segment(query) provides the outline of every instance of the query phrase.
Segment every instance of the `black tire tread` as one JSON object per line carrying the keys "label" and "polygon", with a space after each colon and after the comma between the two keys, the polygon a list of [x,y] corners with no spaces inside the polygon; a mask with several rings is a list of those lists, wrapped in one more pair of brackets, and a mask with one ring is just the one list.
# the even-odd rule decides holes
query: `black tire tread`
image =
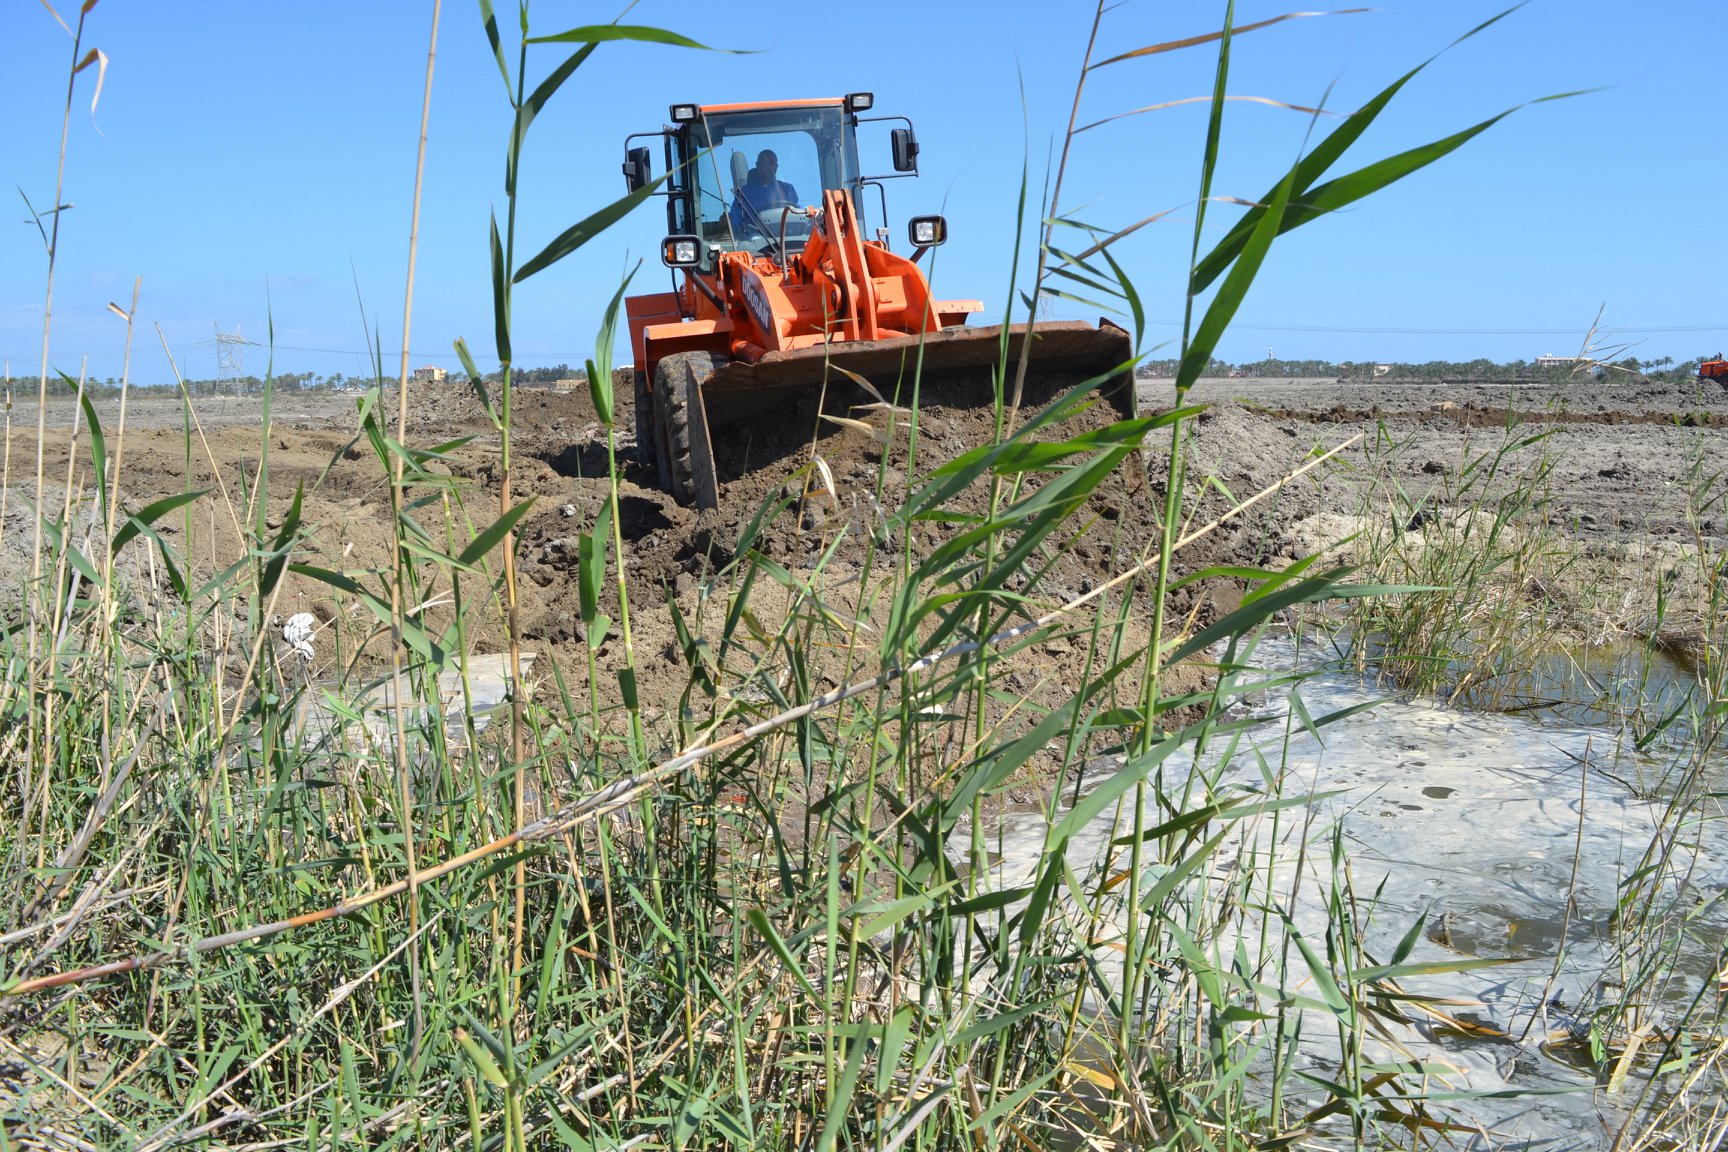
{"label": "black tire tread", "polygon": [[653,409],[653,401],[647,387],[646,375],[632,371],[633,383],[634,407],[633,414],[636,439],[635,458],[645,469],[657,470],[659,455]]}
{"label": "black tire tread", "polygon": [[718,508],[718,484],[701,387],[725,361],[723,357],[710,352],[686,352],[666,356],[657,365],[655,384],[655,414],[662,427],[660,444],[667,467],[666,487],[679,503],[703,509]]}

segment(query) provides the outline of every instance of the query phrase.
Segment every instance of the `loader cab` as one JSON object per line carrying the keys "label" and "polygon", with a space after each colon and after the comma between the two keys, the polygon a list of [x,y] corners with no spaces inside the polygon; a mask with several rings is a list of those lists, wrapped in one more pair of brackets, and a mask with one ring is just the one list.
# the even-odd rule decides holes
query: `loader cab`
{"label": "loader cab", "polygon": [[[789,254],[803,248],[814,222],[807,214],[786,210],[820,207],[824,190],[848,191],[864,232],[869,231],[866,210],[865,185],[876,184],[882,211],[886,208],[877,177],[867,176],[860,167],[857,133],[860,115],[874,104],[870,93],[856,93],[839,98],[724,105],[677,104],[671,107],[672,126],[659,133],[633,135],[626,143],[625,176],[632,191],[651,181],[648,148],[630,148],[630,142],[650,134],[664,137],[668,231],[674,236],[697,237],[702,249],[701,268],[711,268],[714,252],[769,252],[783,240]],[[895,139],[895,169],[915,175],[915,158],[902,167],[900,135],[911,141],[910,124]]]}
{"label": "loader cab", "polygon": [[685,233],[698,235],[710,251],[758,251],[778,242],[783,228],[788,250],[797,251],[808,237],[812,220],[797,209],[820,205],[823,190],[846,189],[856,203],[862,198],[856,139],[856,118],[839,99],[832,101],[704,107],[671,138],[672,168],[681,173]]}

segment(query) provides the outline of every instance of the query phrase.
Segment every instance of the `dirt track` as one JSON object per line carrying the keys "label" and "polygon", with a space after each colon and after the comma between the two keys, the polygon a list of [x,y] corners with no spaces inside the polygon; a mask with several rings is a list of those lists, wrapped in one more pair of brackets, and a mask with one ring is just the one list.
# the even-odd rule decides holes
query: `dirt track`
{"label": "dirt track", "polygon": [[[1556,522],[1590,540],[1690,539],[1683,483],[1690,459],[1718,469],[1728,458],[1728,388],[1585,381],[1563,390],[1508,391],[1497,387],[1233,379],[1201,381],[1189,399],[1211,405],[1195,426],[1190,476],[1211,476],[1238,499],[1274,482],[1311,452],[1366,433],[1341,464],[1291,487],[1180,560],[1186,568],[1209,563],[1279,563],[1315,547],[1319,513],[1356,511],[1369,454],[1384,454],[1380,466],[1418,497],[1466,457],[1497,442],[1510,400],[1535,429],[1551,429],[1551,511]],[[790,511],[763,531],[757,549],[792,571],[809,567],[845,528],[825,585],[843,605],[868,556],[877,470],[890,506],[907,493],[904,428],[884,462],[878,442],[860,432],[817,422],[813,399],[777,422],[716,435],[724,509],[700,516],[671,502],[631,460],[621,488],[622,525],[644,701],[667,706],[686,682],[664,597],[668,588],[688,616],[700,611],[698,577],[727,559],[755,509],[781,489],[807,454],[813,432],[835,479],[840,505],[814,518]],[[528,643],[568,668],[582,661],[574,540],[605,499],[606,441],[587,394],[523,390],[515,396],[515,497],[537,500],[521,527],[521,618]],[[269,434],[270,519],[284,515],[296,484],[304,485],[308,562],[349,570],[377,565],[389,555],[387,471],[355,437],[354,396],[294,395],[277,399]],[[129,403],[122,470],[124,492],[134,507],[189,486],[216,490],[162,527],[170,541],[190,530],[192,551],[205,577],[232,562],[239,535],[220,490],[236,505],[261,452],[255,399],[201,400],[188,454],[179,401],[139,394]],[[1163,466],[1156,451],[1147,462],[1153,496],[1137,468],[1124,469],[1091,503],[1089,528],[1052,574],[1050,595],[1072,595],[1119,571],[1152,537]],[[451,455],[452,472],[470,481],[462,514],[481,527],[497,514],[497,438],[465,386],[415,396],[409,439],[422,444],[474,436]],[[21,401],[11,411],[7,505],[0,548],[0,584],[28,574],[32,525],[22,500],[34,489],[35,404]],[[989,439],[990,410],[959,405],[939,391],[926,397],[916,465],[921,472]],[[364,631],[366,620],[322,585],[293,576],[274,611],[312,611],[327,625],[344,617]],[[51,504],[63,499],[71,403],[50,401],[44,490]],[[1173,400],[1168,382],[1144,381],[1140,389],[1142,411],[1157,411]],[[98,404],[111,455],[120,446],[118,405]],[[1183,601],[1203,617],[1231,603],[1226,588],[1212,590],[1217,603]],[[416,513],[422,526],[442,537],[444,512],[434,505]],[[319,641],[319,666],[328,671],[337,657],[333,628]],[[477,650],[497,650],[503,639],[494,624],[473,637]],[[1227,506],[1216,485],[1198,503],[1202,518]],[[1698,527],[1720,544],[1728,536],[1720,516]],[[600,652],[602,667],[622,660],[615,641]],[[1092,427],[1111,418],[1101,405],[1080,422]],[[914,554],[934,543],[935,531],[909,541]],[[973,492],[960,505],[977,512],[984,496]],[[618,428],[632,427],[627,398]],[[619,454],[631,455],[621,430]]]}

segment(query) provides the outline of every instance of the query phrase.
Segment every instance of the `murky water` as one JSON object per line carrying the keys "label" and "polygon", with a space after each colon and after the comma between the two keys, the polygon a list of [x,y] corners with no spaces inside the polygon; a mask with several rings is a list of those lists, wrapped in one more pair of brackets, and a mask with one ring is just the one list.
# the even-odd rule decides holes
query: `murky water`
{"label": "murky water", "polygon": [[[1259,785],[1264,765],[1284,773],[1283,795],[1336,793],[1313,801],[1313,820],[1261,821],[1239,830],[1236,837],[1276,860],[1274,891],[1287,893],[1301,873],[1291,921],[1319,952],[1328,922],[1324,898],[1337,881],[1328,850],[1334,829],[1341,834],[1354,890],[1362,906],[1379,893],[1363,936],[1369,953],[1384,962],[1419,915],[1428,917],[1410,963],[1499,958],[1495,967],[1402,978],[1404,990],[1463,1001],[1444,1012],[1494,1033],[1463,1034],[1432,1017],[1393,1027],[1392,1039],[1371,1039],[1366,1059],[1423,1061],[1436,1071],[1425,1086],[1433,1092],[1524,1094],[1455,1098],[1430,1110],[1483,1129],[1479,1137],[1453,1133],[1459,1147],[1605,1148],[1633,1105],[1652,1060],[1630,1061],[1628,1083],[1608,1089],[1614,1063],[1593,1064],[1586,1040],[1591,1015],[1620,1003],[1632,983],[1652,1055],[1698,1002],[1682,1032],[1708,1027],[1717,1012],[1722,947],[1728,928],[1722,895],[1728,880],[1728,837],[1720,820],[1690,819],[1671,837],[1659,836],[1665,801],[1637,781],[1663,777],[1667,762],[1632,755],[1608,731],[1531,713],[1475,714],[1417,701],[1389,699],[1310,734],[1292,722],[1286,697],[1254,703],[1256,719],[1223,776]],[[1679,962],[1665,979],[1647,986],[1623,971],[1617,909],[1653,841],[1669,847],[1654,899],[1683,933]],[[1040,815],[1012,816],[990,839],[1001,855],[992,868],[993,885],[1025,884],[1036,867],[1047,829]],[[1317,717],[1382,697],[1355,677],[1321,671],[1298,689],[1309,714]],[[1101,815],[1069,843],[1068,862],[1083,876],[1097,867],[1111,840],[1132,828],[1126,810]],[[1308,1021],[1299,1069],[1335,1079],[1338,1051],[1331,1021],[1317,1015]],[[1268,668],[1294,668],[1301,657],[1293,640],[1263,643],[1254,662]]]}
{"label": "murky water", "polygon": [[[1529,713],[1541,721],[1561,721],[1617,734],[1613,743],[1653,754],[1643,768],[1666,767],[1672,758],[1684,755],[1695,734],[1691,722],[1698,697],[1700,668],[1690,649],[1668,648],[1633,638],[1616,638],[1590,647],[1553,646],[1536,653],[1527,667],[1507,671],[1476,685],[1461,703],[1467,707],[1507,713]],[[1470,669],[1469,661],[1457,661],[1444,679],[1454,683]],[[1370,655],[1378,654],[1377,646],[1369,642]],[[1340,646],[1348,642],[1347,634],[1340,634]]]}

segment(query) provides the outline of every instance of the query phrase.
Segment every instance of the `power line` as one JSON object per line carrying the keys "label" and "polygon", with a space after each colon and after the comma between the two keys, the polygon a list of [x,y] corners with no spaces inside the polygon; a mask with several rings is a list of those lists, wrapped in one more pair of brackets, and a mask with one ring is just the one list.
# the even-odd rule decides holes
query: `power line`
{"label": "power line", "polygon": [[[1585,330],[1577,326],[1558,328],[1409,328],[1357,326],[1299,325],[1235,323],[1230,326],[1234,330],[1277,332],[1385,335],[1528,336],[1582,336]],[[1657,326],[1606,325],[1596,330],[1599,335],[1606,336],[1728,332],[1728,325]],[[283,350],[346,355],[370,355],[365,352],[349,349],[325,348],[277,344],[276,348]],[[535,359],[579,361],[591,353],[587,352],[545,352],[537,355]],[[417,359],[455,361],[459,359],[454,353],[435,353],[410,350],[410,357]],[[1152,321],[1148,324],[1169,327],[1180,327],[1180,321]],[[384,354],[388,358],[399,354],[387,349]]]}
{"label": "power line", "polygon": [[[1336,334],[1434,336],[1581,336],[1585,330],[1579,326],[1514,328],[1458,327],[1393,327],[1238,323],[1231,324],[1232,330],[1271,332]],[[1728,325],[1671,325],[1665,326],[1605,325],[1596,330],[1599,336],[1615,336],[1706,333],[1728,333]],[[303,352],[371,358],[375,350],[275,344],[273,350]],[[538,353],[534,359],[580,361],[592,352],[588,350]],[[453,361],[460,360],[453,352],[436,352],[410,349],[410,357],[415,359]],[[95,356],[124,354],[124,347],[100,350],[89,350],[83,354]],[[1177,321],[1148,320],[1149,326],[1180,327]],[[380,354],[387,360],[399,355],[395,349],[383,349]],[[216,340],[193,341],[193,346],[212,346]],[[24,353],[12,358],[23,360]]]}

